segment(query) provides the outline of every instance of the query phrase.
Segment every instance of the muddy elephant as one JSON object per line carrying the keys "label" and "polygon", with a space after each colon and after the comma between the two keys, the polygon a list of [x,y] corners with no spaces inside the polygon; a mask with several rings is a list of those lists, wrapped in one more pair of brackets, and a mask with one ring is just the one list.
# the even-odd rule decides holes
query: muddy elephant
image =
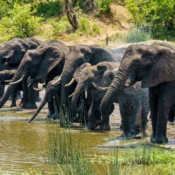
{"label": "muddy elephant", "polygon": [[106,116],[111,111],[109,110],[112,106],[113,102],[113,98],[119,95],[119,93],[124,87],[128,87],[132,85],[137,81],[141,81],[141,85],[145,88],[149,88],[149,96],[150,112],[152,120],[152,130],[151,143],[167,143],[168,139],[166,135],[167,127],[167,121],[173,105],[175,102],[175,72],[174,74],[175,66],[175,50],[170,48],[158,45],[151,45],[135,44],[137,45],[132,45],[127,48],[124,55],[120,65],[119,70],[115,76],[113,81],[109,87],[101,103],[101,110],[102,116]]}
{"label": "muddy elephant", "polygon": [[[105,93],[105,89],[103,87],[110,85],[114,78],[119,66],[119,63],[113,62],[101,62],[94,66],[90,65],[82,66],[78,68],[74,75],[75,79],[78,83],[72,97],[71,106],[73,111],[78,112],[79,110],[78,101],[80,96],[83,92],[87,90],[88,95],[93,96],[90,102],[90,106],[88,114],[88,128],[93,129],[101,123],[100,129],[105,130],[110,130],[109,121],[109,116],[113,111],[113,106],[108,115],[103,119],[104,121],[100,123],[101,118],[100,105],[102,99]],[[116,98],[114,100],[115,103],[119,103],[120,111],[121,116],[123,125],[123,133],[121,137],[128,139],[134,137],[141,132],[142,136],[146,136],[146,132],[147,116],[149,111],[148,102],[148,89],[141,89],[140,84],[138,83],[132,87],[120,92],[120,95]],[[126,108],[129,111],[125,111]]]}

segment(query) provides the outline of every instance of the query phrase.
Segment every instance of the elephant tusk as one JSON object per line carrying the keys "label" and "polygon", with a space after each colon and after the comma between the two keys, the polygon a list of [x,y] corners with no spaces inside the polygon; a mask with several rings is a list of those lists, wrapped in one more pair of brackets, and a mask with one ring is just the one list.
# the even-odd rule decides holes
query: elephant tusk
{"label": "elephant tusk", "polygon": [[23,77],[20,78],[20,79],[14,82],[11,82],[10,85],[12,85],[20,83],[23,79]]}
{"label": "elephant tusk", "polygon": [[13,81],[11,80],[5,80],[2,82],[7,83],[11,83]]}
{"label": "elephant tusk", "polygon": [[[61,78],[62,77],[58,76],[54,78],[55,79],[57,80],[52,80],[51,83],[51,85],[56,85],[54,84],[60,83],[61,79]],[[58,80],[57,78],[58,77]]]}
{"label": "elephant tusk", "polygon": [[71,98],[74,94],[73,92],[70,96],[69,94],[69,98]]}
{"label": "elephant tusk", "polygon": [[88,95],[87,90],[85,90],[85,99],[87,99]]}
{"label": "elephant tusk", "polygon": [[92,83],[95,88],[100,91],[107,91],[108,89],[108,87],[101,87],[97,85],[93,82],[94,83]]}
{"label": "elephant tusk", "polygon": [[65,87],[69,87],[70,86],[74,83],[75,79],[76,78],[72,78],[72,79],[69,83],[65,85]]}
{"label": "elephant tusk", "polygon": [[42,91],[44,88],[44,84],[42,84],[42,86],[37,88],[33,86],[32,85],[33,90],[38,91]]}

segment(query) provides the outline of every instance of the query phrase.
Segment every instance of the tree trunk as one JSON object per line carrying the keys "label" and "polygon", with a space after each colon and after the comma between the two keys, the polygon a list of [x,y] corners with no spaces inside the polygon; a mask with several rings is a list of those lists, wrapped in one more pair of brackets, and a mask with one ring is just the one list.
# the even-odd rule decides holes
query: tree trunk
{"label": "tree trunk", "polygon": [[65,0],[65,6],[67,17],[69,22],[75,31],[76,30],[78,29],[78,24],[76,15],[72,5],[72,0]]}

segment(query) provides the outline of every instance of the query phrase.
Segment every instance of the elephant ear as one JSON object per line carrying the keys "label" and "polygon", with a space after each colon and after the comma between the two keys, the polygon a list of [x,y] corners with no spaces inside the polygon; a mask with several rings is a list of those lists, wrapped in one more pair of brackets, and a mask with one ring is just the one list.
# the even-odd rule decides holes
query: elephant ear
{"label": "elephant ear", "polygon": [[106,70],[107,72],[108,67],[104,65],[97,65],[97,68],[99,75],[103,76],[101,75],[103,75]]}
{"label": "elephant ear", "polygon": [[44,48],[39,49],[39,51],[38,51],[42,56],[40,66],[38,71],[38,75],[36,76],[41,77],[46,77],[58,64],[63,62],[63,58],[64,56],[61,51],[57,48],[50,47],[46,49]]}
{"label": "elephant ear", "polygon": [[155,56],[151,58],[153,60],[149,66],[142,80],[142,87],[144,88],[149,87],[153,87],[161,83],[166,82],[172,81],[175,80],[175,53],[174,51],[167,48],[161,48]]}
{"label": "elephant ear", "polygon": [[78,82],[80,74],[83,70],[85,68],[89,66],[91,66],[91,64],[89,63],[85,63],[83,64],[77,68],[73,76],[76,81],[77,82]]}

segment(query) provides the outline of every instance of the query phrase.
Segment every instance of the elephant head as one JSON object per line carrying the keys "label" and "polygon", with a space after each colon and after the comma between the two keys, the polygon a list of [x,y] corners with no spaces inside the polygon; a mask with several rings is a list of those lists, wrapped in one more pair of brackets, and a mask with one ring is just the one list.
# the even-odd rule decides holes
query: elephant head
{"label": "elephant head", "polygon": [[2,64],[3,63],[9,64],[13,64],[17,66],[21,63],[20,62],[22,59],[27,50],[31,49],[35,49],[36,48],[41,44],[38,40],[34,39],[26,39],[26,40],[18,38],[15,38],[10,41],[6,42],[2,45],[4,45],[0,50],[0,55]]}
{"label": "elephant head", "polygon": [[106,61],[113,62],[115,61],[114,55],[109,51],[99,46],[94,45],[90,46],[86,45],[78,45],[70,47],[70,51],[63,70],[61,78],[62,80],[62,100],[61,98],[62,104],[67,104],[67,101],[69,96],[72,92],[72,89],[74,88],[68,88],[64,86],[70,82],[72,78],[74,73],[79,66],[85,63],[89,63],[93,65],[95,65],[99,63],[100,62]]}
{"label": "elephant head", "polygon": [[101,111],[103,116],[108,115],[110,107],[111,106],[113,101],[113,97],[114,97],[118,96],[120,91],[123,90],[124,87],[128,87],[132,85],[136,82],[138,81],[142,81],[141,84],[142,87],[153,87],[161,83],[174,80],[175,78],[174,69],[175,71],[175,52],[169,48],[156,45],[149,45],[135,44],[137,45],[132,45],[127,48],[125,52],[118,71],[115,76],[114,80],[113,81],[109,87],[101,103]]}
{"label": "elephant head", "polygon": [[[116,69],[118,65],[119,67],[119,63],[102,62],[94,66],[88,63],[86,63],[80,66],[76,71],[74,75],[74,78],[77,82],[78,83],[73,94],[71,103],[71,107],[74,112],[79,112],[80,108],[79,110],[80,107],[78,107],[78,100],[81,95],[82,94],[88,90],[88,88],[95,84],[103,84],[103,86],[111,85],[110,84],[114,78],[114,74],[110,71],[108,70],[112,70],[115,66]],[[105,75],[103,74],[106,73]]]}

